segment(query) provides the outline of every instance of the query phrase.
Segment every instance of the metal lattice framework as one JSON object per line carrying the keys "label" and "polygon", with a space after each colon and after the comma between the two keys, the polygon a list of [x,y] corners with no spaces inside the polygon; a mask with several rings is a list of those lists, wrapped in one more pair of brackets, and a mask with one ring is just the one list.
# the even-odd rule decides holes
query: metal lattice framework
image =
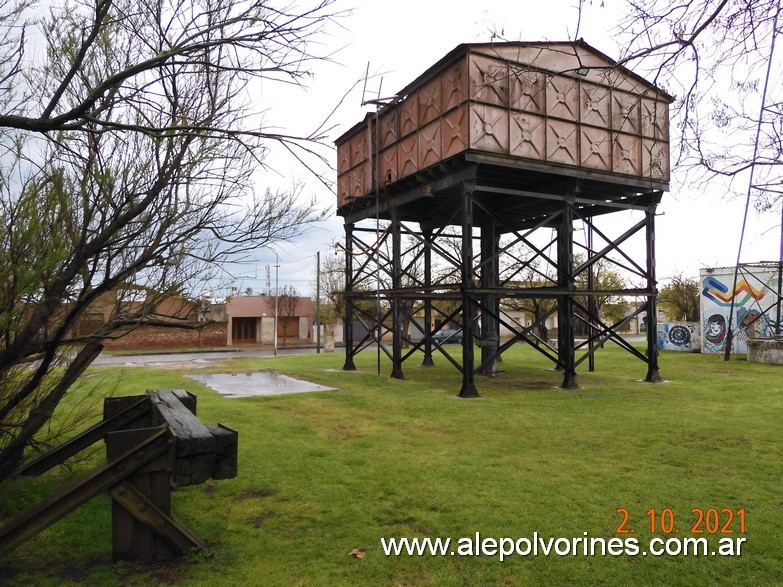
{"label": "metal lattice framework", "polygon": [[[516,342],[527,342],[563,372],[562,388],[575,388],[577,368],[586,360],[592,371],[595,351],[610,339],[642,361],[648,369],[644,381],[659,382],[656,333],[654,233],[655,210],[663,192],[644,190],[645,185],[621,185],[528,172],[508,173],[507,164],[470,153],[411,181],[402,189],[357,201],[342,209],[346,234],[346,369],[354,369],[354,355],[375,344],[392,360],[392,378],[403,378],[403,364],[414,356],[423,355],[423,365],[433,365],[433,355],[440,354],[462,373],[461,397],[477,396],[475,375],[495,375],[494,363]],[[553,300],[552,309],[526,327],[514,322],[502,308],[501,299],[530,298]],[[613,296],[643,297],[646,301],[618,323],[607,324],[599,315],[598,300]],[[640,283],[637,288],[603,289],[594,280],[594,268],[600,261],[622,269]],[[460,358],[433,341],[433,317],[460,327],[464,341]],[[647,323],[647,351],[643,354],[624,339],[619,330],[643,312]],[[556,313],[559,331],[556,346],[537,335],[544,322]],[[521,282],[517,276],[529,269],[541,277],[535,282]],[[513,334],[501,344],[498,335],[501,325]],[[642,257],[628,244],[642,240]],[[586,238],[575,242],[575,226],[580,226]],[[405,324],[410,324],[417,337],[405,335]],[[587,334],[583,339],[576,340],[577,325]],[[613,227],[612,235],[607,234],[605,225]],[[577,289],[578,280],[587,285]],[[412,318],[423,315],[421,323]],[[391,346],[385,341],[391,333]]]}

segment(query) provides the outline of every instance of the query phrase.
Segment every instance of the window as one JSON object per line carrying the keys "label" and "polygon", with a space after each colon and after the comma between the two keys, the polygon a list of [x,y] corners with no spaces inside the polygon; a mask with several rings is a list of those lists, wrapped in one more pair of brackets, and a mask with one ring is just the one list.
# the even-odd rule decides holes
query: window
{"label": "window", "polygon": [[232,341],[235,343],[257,343],[256,331],[257,318],[232,318]]}

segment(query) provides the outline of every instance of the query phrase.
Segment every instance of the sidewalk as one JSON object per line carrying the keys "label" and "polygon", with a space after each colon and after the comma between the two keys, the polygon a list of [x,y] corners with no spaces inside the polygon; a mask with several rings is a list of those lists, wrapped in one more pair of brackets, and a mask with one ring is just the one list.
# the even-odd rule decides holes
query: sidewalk
{"label": "sidewalk", "polygon": [[[199,349],[179,349],[126,351],[104,352],[94,361],[92,365],[151,366],[171,366],[183,364],[205,366],[214,361],[229,359],[274,357],[274,350],[272,345],[237,345],[229,347],[215,347]],[[278,347],[277,356],[283,356],[302,354],[315,354],[316,348],[314,344]]]}

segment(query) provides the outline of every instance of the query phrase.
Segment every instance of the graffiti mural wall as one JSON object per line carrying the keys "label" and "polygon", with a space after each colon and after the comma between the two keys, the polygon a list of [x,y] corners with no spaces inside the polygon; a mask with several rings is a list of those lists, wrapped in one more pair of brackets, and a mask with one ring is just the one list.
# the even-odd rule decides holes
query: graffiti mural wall
{"label": "graffiti mural wall", "polygon": [[778,295],[778,270],[776,264],[740,265],[735,288],[734,283],[734,267],[704,269],[700,270],[701,293],[702,353],[723,353],[728,338],[729,314],[733,300],[734,305],[732,324],[733,337],[732,346],[732,353],[747,353],[747,338],[768,336],[774,333],[774,325],[777,313]]}
{"label": "graffiti mural wall", "polygon": [[668,350],[692,352],[698,352],[700,349],[700,342],[699,325],[695,323],[672,323],[658,322],[657,343],[659,350]]}

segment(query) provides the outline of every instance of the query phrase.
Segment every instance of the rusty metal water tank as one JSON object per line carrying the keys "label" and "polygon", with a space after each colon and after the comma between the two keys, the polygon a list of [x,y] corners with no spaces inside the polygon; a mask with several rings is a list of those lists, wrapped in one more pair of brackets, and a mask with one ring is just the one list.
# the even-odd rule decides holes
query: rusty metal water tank
{"label": "rusty metal water tank", "polygon": [[572,42],[523,42],[459,45],[396,95],[399,97],[370,115],[336,140],[338,163],[338,208],[466,152],[491,154],[524,173],[525,169],[595,179],[605,183],[640,183],[652,190],[668,190],[669,175],[669,128],[668,107],[673,98],[581,40]]}

